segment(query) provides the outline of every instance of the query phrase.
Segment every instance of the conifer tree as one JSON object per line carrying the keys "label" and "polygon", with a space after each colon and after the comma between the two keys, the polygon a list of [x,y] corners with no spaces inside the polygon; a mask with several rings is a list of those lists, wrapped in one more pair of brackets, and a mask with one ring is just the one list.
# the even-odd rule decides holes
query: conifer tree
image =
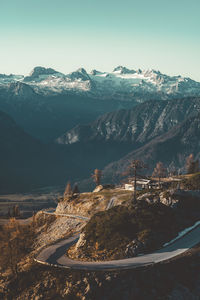
{"label": "conifer tree", "polygon": [[195,155],[191,154],[186,158],[186,168],[187,174],[191,174],[199,172],[199,160],[197,159],[198,160],[194,160],[194,156]]}
{"label": "conifer tree", "polygon": [[144,163],[143,161],[139,160],[132,160],[123,174],[123,176],[128,176],[126,175],[133,176],[134,178],[134,187],[133,198],[132,200],[133,204],[136,204],[137,200],[136,198],[137,182],[138,171],[142,169],[147,167]]}
{"label": "conifer tree", "polygon": [[9,219],[11,216],[11,210],[12,209],[8,208],[8,213],[7,214]]}
{"label": "conifer tree", "polygon": [[76,183],[73,188],[72,194],[79,194],[80,193],[78,187],[78,185]]}
{"label": "conifer tree", "polygon": [[15,207],[15,217],[19,217],[20,216],[20,212],[19,207],[17,204]]}
{"label": "conifer tree", "polygon": [[64,197],[69,196],[73,195],[72,194],[72,191],[71,184],[72,183],[68,182],[65,189],[64,196]]}

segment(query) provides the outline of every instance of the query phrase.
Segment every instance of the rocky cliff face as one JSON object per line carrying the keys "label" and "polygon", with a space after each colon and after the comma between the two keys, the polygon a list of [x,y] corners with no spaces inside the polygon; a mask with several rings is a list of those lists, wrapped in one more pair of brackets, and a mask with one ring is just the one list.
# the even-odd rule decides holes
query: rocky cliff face
{"label": "rocky cliff face", "polygon": [[103,115],[93,122],[86,125],[78,125],[57,139],[58,144],[70,144],[80,142],[91,142],[104,141],[111,142],[113,141],[121,143],[129,143],[133,144],[133,148],[136,148],[148,142],[154,138],[168,131],[175,126],[191,115],[196,114],[200,109],[200,98],[191,98],[187,99],[168,101],[160,102],[162,101],[150,101],[128,110],[121,110]]}
{"label": "rocky cliff face", "polygon": [[107,166],[104,170],[104,178],[111,178],[111,173],[120,174],[122,170],[126,169],[130,161],[134,159],[139,159],[143,161],[148,164],[148,173],[152,174],[151,173],[157,161],[162,161],[166,167],[171,168],[179,169],[184,172],[186,157],[193,153],[195,158],[200,158],[199,146],[200,130],[199,124],[200,116],[199,114],[195,116],[187,119],[183,122],[170,130],[166,133],[154,139],[145,145],[130,153],[123,158]]}
{"label": "rocky cliff face", "polygon": [[99,211],[103,211],[106,210],[111,199],[112,198],[114,198],[113,202],[113,206],[120,205],[124,202],[128,203],[131,197],[132,193],[132,192],[121,189],[102,189],[101,191],[97,192],[85,193],[81,193],[81,194],[74,197],[75,196],[66,196],[63,200],[58,203],[56,210],[57,213],[66,214],[71,214],[83,216],[91,216]]}

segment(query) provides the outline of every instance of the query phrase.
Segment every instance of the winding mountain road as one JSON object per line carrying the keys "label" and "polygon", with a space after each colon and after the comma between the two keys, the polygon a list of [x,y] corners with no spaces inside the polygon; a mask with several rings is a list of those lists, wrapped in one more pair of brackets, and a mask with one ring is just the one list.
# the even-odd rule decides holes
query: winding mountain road
{"label": "winding mountain road", "polygon": [[61,241],[54,245],[52,245],[42,251],[35,259],[37,262],[57,267],[73,269],[79,270],[96,271],[100,270],[103,271],[114,270],[131,269],[143,267],[166,261],[183,253],[191,248],[200,242],[200,224],[198,226],[171,244],[153,253],[131,258],[118,260],[95,262],[86,262],[73,260],[69,258],[65,255],[68,248],[72,245],[78,241],[79,235],[77,235]]}

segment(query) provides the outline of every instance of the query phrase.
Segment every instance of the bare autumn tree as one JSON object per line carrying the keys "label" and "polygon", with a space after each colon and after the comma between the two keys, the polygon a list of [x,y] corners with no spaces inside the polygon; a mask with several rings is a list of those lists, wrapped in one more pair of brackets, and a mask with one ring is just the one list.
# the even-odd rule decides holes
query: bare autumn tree
{"label": "bare autumn tree", "polygon": [[65,189],[64,196],[64,197],[69,196],[73,195],[72,194],[72,191],[71,184],[72,183],[68,182]]}
{"label": "bare autumn tree", "polygon": [[20,215],[20,210],[18,205],[15,205],[15,217],[19,217]]}
{"label": "bare autumn tree", "polygon": [[11,213],[11,208],[8,208],[8,213],[7,214],[8,218],[10,218],[12,214]]}
{"label": "bare autumn tree", "polygon": [[75,194],[79,194],[80,193],[79,190],[78,185],[76,183],[73,188],[73,189],[72,193]]}
{"label": "bare autumn tree", "polygon": [[145,165],[143,161],[139,160],[132,160],[125,171],[122,175],[125,176],[129,176],[134,177],[134,187],[133,198],[132,200],[133,204],[136,204],[137,200],[136,195],[137,181],[138,171],[142,169],[147,167],[147,165]]}
{"label": "bare autumn tree", "polygon": [[186,168],[187,174],[192,174],[198,172],[199,172],[199,162],[198,158],[197,160],[194,160],[194,156],[195,155],[191,154],[186,158]]}
{"label": "bare autumn tree", "polygon": [[154,177],[158,177],[159,179],[159,188],[160,186],[160,180],[161,178],[166,176],[167,172],[167,171],[162,162],[158,162],[156,165],[156,167],[154,169],[152,176]]}
{"label": "bare autumn tree", "polygon": [[199,163],[199,159],[198,158],[195,162],[195,173],[200,171]]}
{"label": "bare autumn tree", "polygon": [[15,217],[15,206],[12,206],[12,217]]}
{"label": "bare autumn tree", "polygon": [[92,177],[94,182],[95,182],[97,186],[101,184],[100,183],[102,176],[102,171],[98,169],[95,169],[93,174],[90,176]]}
{"label": "bare autumn tree", "polygon": [[10,218],[9,223],[3,226],[2,230],[0,230],[0,241],[1,239],[0,248],[0,263],[2,270],[6,270],[7,268],[12,270],[12,275],[16,277],[18,276],[19,267],[19,263],[25,256],[30,250],[34,239],[35,233],[33,230],[31,225],[20,225],[15,218]]}
{"label": "bare autumn tree", "polygon": [[194,158],[193,154],[190,154],[186,159],[186,168],[187,174],[191,174],[191,171],[193,171],[192,168],[193,170]]}

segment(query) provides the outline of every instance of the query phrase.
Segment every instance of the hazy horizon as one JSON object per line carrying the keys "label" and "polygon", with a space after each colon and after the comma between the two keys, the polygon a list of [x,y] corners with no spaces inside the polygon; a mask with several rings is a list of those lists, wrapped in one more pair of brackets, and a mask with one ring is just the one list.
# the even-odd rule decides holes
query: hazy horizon
{"label": "hazy horizon", "polygon": [[199,56],[200,48],[199,21],[200,2],[196,0],[187,1],[181,0],[174,1],[170,0],[166,3],[156,0],[139,2],[134,0],[127,0],[123,2],[115,0],[96,2],[90,0],[82,1],[78,0],[74,3],[62,0],[56,3],[50,0],[32,1],[19,0],[15,2],[9,0],[1,4],[0,19],[1,44],[0,73],[28,74],[36,66],[50,67],[64,73],[69,73],[81,67],[85,68],[88,72],[93,69],[111,72],[115,66],[122,65],[132,69],[155,69],[170,75],[180,75],[200,81],[200,61]]}

